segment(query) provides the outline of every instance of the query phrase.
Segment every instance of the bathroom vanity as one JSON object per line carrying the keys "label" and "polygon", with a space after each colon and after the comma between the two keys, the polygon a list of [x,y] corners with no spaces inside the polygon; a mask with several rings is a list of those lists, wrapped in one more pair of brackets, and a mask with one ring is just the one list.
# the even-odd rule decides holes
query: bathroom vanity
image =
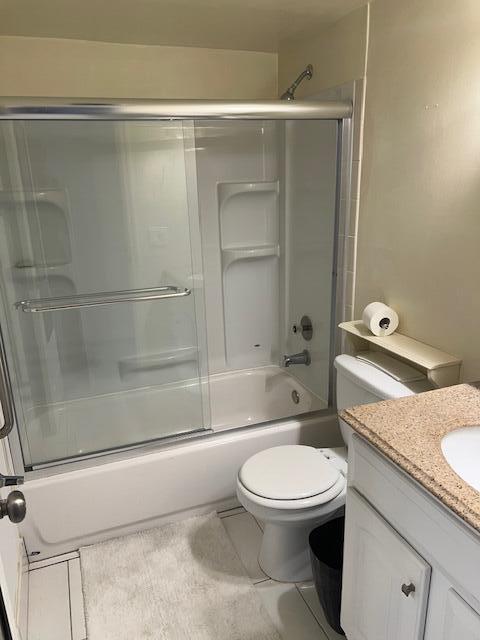
{"label": "bathroom vanity", "polygon": [[349,450],[349,474],[346,509],[345,551],[342,602],[342,625],[349,640],[480,640],[480,494],[455,473],[442,455],[441,442],[447,433],[480,424],[480,391],[471,385],[459,385],[407,398],[357,407],[341,412],[340,417],[355,430]]}

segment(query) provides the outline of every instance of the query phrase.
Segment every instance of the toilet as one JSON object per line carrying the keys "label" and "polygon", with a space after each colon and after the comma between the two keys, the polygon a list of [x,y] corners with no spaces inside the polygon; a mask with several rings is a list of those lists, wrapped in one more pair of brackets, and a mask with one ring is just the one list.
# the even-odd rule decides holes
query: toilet
{"label": "toilet", "polygon": [[[353,431],[344,421],[340,420],[340,429],[346,447],[330,449],[298,445],[288,445],[273,447],[256,453],[243,464],[237,476],[237,497],[244,508],[263,524],[263,535],[258,564],[271,579],[283,582],[299,582],[312,579],[308,541],[309,533],[316,527],[329,520],[342,515],[345,503],[347,467],[346,452]],[[338,410],[351,406],[417,394],[434,388],[424,375],[412,367],[383,353],[366,351],[353,356],[341,355],[335,359],[337,404]]]}

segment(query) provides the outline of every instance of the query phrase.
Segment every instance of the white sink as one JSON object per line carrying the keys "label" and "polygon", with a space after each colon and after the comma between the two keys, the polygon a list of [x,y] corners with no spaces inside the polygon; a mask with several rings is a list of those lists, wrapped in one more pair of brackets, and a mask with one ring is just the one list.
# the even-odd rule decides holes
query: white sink
{"label": "white sink", "polygon": [[477,491],[480,491],[480,427],[476,426],[472,427],[462,428],[449,433],[442,438],[441,446],[443,454],[448,463],[457,474]]}

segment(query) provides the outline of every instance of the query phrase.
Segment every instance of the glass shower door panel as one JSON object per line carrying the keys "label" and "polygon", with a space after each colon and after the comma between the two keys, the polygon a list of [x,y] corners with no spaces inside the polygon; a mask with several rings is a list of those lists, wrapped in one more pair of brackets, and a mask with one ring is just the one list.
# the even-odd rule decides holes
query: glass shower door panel
{"label": "glass shower door panel", "polygon": [[[291,366],[288,371],[327,407],[329,402],[329,389],[331,366],[331,354],[332,312],[337,184],[337,121],[287,121],[285,125],[285,198],[286,232],[285,319],[285,354],[294,354],[308,349],[311,359],[310,366],[301,365]],[[307,316],[312,320],[313,334],[309,340],[305,339],[301,331],[293,332],[292,325],[299,325],[303,316]]]}
{"label": "glass shower door panel", "polygon": [[181,123],[78,122],[8,122],[3,131],[2,189],[0,199],[2,297],[8,334],[6,338],[22,446],[27,467],[59,460],[139,444],[167,437],[209,428],[202,290],[198,261],[199,234],[194,189],[189,185],[188,126]]}

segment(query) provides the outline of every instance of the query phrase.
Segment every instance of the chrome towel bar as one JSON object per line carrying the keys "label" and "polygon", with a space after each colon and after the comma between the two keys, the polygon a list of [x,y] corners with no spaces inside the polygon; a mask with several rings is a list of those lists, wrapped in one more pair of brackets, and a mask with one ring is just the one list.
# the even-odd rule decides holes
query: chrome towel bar
{"label": "chrome towel bar", "polygon": [[159,300],[189,296],[192,293],[190,289],[168,285],[163,287],[96,293],[84,294],[80,294],[73,296],[67,296],[18,301],[15,305],[16,308],[28,313],[39,313],[74,309],[88,307],[100,306],[128,302],[139,302]]}

